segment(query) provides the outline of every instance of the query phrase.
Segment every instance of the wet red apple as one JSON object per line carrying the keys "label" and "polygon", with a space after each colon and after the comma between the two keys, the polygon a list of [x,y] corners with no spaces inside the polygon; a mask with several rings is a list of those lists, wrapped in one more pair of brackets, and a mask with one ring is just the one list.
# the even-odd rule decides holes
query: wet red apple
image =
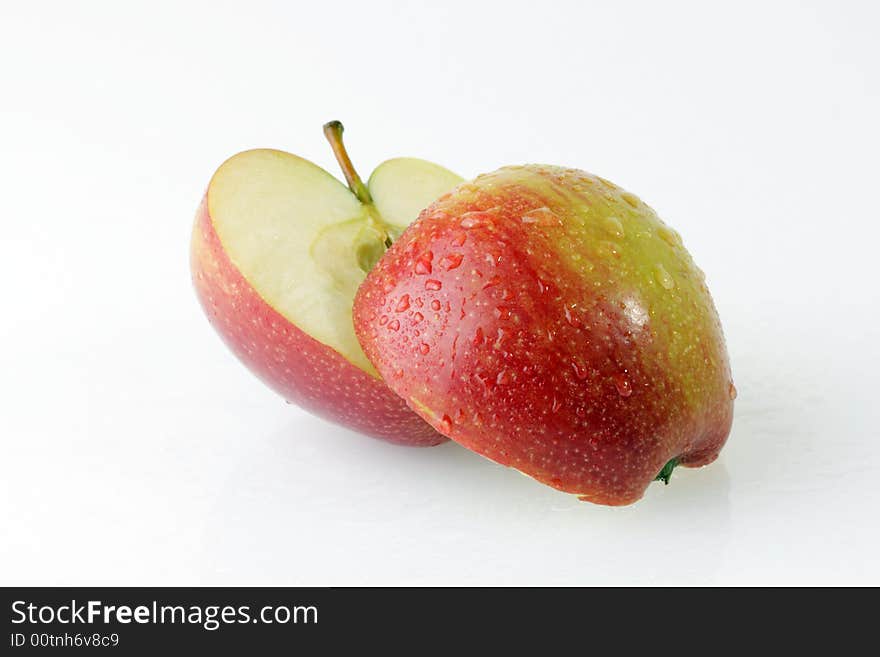
{"label": "wet red apple", "polygon": [[429,206],[393,245],[361,284],[354,303],[355,329],[366,354],[391,388],[438,431],[477,452],[556,488],[596,503],[620,505],[637,501],[653,479],[668,479],[673,466],[702,466],[716,459],[730,432],[735,391],[719,319],[702,274],[682,244],[680,237],[637,197],[604,180],[578,170],[547,166],[506,167],[461,185]]}

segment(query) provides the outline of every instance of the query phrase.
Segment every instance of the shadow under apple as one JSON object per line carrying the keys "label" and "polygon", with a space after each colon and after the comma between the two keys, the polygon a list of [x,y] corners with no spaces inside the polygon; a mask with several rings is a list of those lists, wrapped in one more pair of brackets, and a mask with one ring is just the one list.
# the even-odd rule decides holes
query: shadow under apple
{"label": "shadow under apple", "polygon": [[[709,579],[722,559],[729,526],[729,477],[722,461],[700,470],[677,470],[669,486],[654,483],[643,500],[629,507],[601,507],[577,500],[450,443],[430,449],[403,448],[375,441],[301,413],[295,419],[280,421],[278,429],[265,438],[243,442],[236,468],[230,471],[203,528],[202,578],[206,581],[233,584],[318,585],[349,584],[524,584],[697,583]],[[680,551],[684,532],[692,549]]]}

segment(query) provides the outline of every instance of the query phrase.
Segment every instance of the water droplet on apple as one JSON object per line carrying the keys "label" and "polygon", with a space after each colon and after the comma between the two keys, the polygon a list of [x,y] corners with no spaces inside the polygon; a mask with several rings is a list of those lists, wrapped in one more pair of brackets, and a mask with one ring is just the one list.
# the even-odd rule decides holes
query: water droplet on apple
{"label": "water droplet on apple", "polygon": [[673,278],[662,264],[658,264],[655,266],[654,275],[656,280],[664,289],[669,290],[676,286]]}
{"label": "water droplet on apple", "polygon": [[636,208],[638,207],[640,202],[638,198],[633,194],[629,192],[623,192],[621,195],[625,202],[629,204],[631,207]]}
{"label": "water droplet on apple", "polygon": [[541,207],[528,212],[521,217],[521,222],[528,224],[534,224],[546,227],[559,227],[563,225],[561,220],[553,211],[546,207]]}
{"label": "water droplet on apple", "polygon": [[510,319],[510,309],[504,306],[499,306],[494,309],[494,315],[497,319],[502,320],[506,320]]}
{"label": "water droplet on apple", "polygon": [[400,299],[395,309],[397,313],[407,311],[410,307],[410,298],[408,294],[404,294]]}
{"label": "water droplet on apple", "polygon": [[729,398],[734,401],[737,397],[737,390],[732,380],[729,384],[728,392],[729,394]]}
{"label": "water droplet on apple", "polygon": [[502,369],[498,374],[496,378],[496,385],[507,385],[511,383],[513,379],[513,375],[506,369]]}
{"label": "water droplet on apple", "polygon": [[451,270],[455,269],[461,265],[463,259],[463,255],[459,254],[446,254],[441,260],[441,265],[447,270]]}
{"label": "water droplet on apple", "polygon": [[439,300],[436,299],[431,301],[431,308],[435,311],[439,311],[441,307],[441,304]]}
{"label": "water droplet on apple", "polygon": [[580,328],[582,325],[580,320],[572,311],[568,306],[564,306],[564,315],[567,323],[575,328]]}
{"label": "water droplet on apple", "polygon": [[451,241],[453,245],[461,247],[465,242],[467,237],[466,233],[462,231],[453,236]]}
{"label": "water droplet on apple", "polygon": [[432,273],[432,267],[433,253],[430,251],[426,251],[417,258],[414,268],[415,273],[421,275],[426,275]]}
{"label": "water droplet on apple", "polygon": [[425,283],[425,289],[432,291],[439,291],[442,287],[441,281],[434,279],[428,279]]}
{"label": "water droplet on apple", "polygon": [[404,373],[402,369],[396,369],[394,372],[394,377],[397,378],[402,378]]}
{"label": "water droplet on apple", "polygon": [[503,328],[498,328],[495,342],[493,344],[493,348],[500,351],[504,351],[505,342],[506,334]]}
{"label": "water droplet on apple", "polygon": [[428,354],[430,350],[430,346],[426,343],[422,342],[419,347],[419,352],[423,355],[424,355]]}
{"label": "water droplet on apple", "polygon": [[379,321],[380,325],[384,326],[388,321],[389,319],[387,315],[382,315]]}
{"label": "water droplet on apple", "polygon": [[420,312],[415,312],[412,318],[413,322],[414,323],[418,323],[422,321],[423,321],[424,317]]}
{"label": "water droplet on apple", "polygon": [[561,402],[554,396],[552,400],[551,407],[551,412],[555,413],[556,412],[558,411],[561,406]]}
{"label": "water droplet on apple", "polygon": [[400,323],[399,320],[395,319],[388,324],[388,329],[394,331],[398,331],[400,327]]}
{"label": "water droplet on apple", "polygon": [[632,395],[632,387],[630,382],[623,374],[619,374],[613,377],[615,387],[620,396],[626,398]]}
{"label": "water droplet on apple", "polygon": [[449,433],[452,428],[452,419],[446,414],[444,414],[440,422],[440,431],[443,433]]}
{"label": "water droplet on apple", "polygon": [[572,360],[571,363],[573,369],[578,379],[582,380],[586,379],[589,373],[585,365],[581,363],[576,360]]}
{"label": "water droplet on apple", "polygon": [[602,221],[603,227],[608,233],[618,238],[623,238],[625,235],[622,223],[616,216],[606,216]]}
{"label": "water droplet on apple", "polygon": [[486,283],[483,285],[483,289],[487,289],[495,286],[501,283],[501,278],[496,275],[488,279]]}
{"label": "water droplet on apple", "polygon": [[469,229],[482,225],[485,218],[485,213],[481,212],[469,212],[461,215],[460,225],[462,228]]}
{"label": "water droplet on apple", "polygon": [[681,238],[675,231],[664,225],[659,227],[656,232],[661,239],[669,245],[675,247],[681,245]]}
{"label": "water droplet on apple", "polygon": [[484,341],[484,334],[482,328],[478,326],[475,332],[473,340],[473,345],[476,346],[481,345]]}

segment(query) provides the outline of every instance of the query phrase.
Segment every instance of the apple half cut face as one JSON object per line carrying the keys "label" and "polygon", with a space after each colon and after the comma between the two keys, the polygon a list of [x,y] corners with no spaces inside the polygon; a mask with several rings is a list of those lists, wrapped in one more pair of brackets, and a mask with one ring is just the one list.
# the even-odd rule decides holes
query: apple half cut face
{"label": "apple half cut face", "polygon": [[363,352],[353,329],[352,306],[356,289],[388,247],[418,215],[422,209],[462,181],[457,175],[431,162],[410,158],[388,159],[375,170],[365,186],[357,176],[341,143],[341,125],[334,123],[325,128],[351,188],[315,164],[287,152],[265,149],[247,151],[229,158],[214,174],[196,219],[192,245],[192,264],[196,291],[211,322],[239,358],[265,382],[289,400],[318,415],[376,437],[403,444],[432,445],[444,440],[385,385]]}

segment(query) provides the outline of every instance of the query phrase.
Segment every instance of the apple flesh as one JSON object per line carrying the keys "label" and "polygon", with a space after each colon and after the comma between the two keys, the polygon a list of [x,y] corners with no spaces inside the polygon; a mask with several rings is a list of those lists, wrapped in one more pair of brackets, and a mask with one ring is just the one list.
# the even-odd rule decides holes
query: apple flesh
{"label": "apple flesh", "polygon": [[251,150],[229,158],[215,173],[197,213],[191,244],[191,263],[196,292],[210,322],[239,359],[274,390],[312,413],[373,436],[406,445],[433,445],[445,440],[387,388],[365,356],[353,331],[351,311],[354,292],[376,260],[429,202],[461,181],[456,175],[432,163],[410,158],[392,159],[378,166],[366,186],[358,178],[341,144],[341,125],[329,124],[328,136],[347,175],[356,186],[354,192],[323,169],[295,155],[275,150]]}
{"label": "apple flesh", "polygon": [[734,391],[721,325],[704,279],[677,235],[635,196],[602,179],[577,170],[545,166],[506,167],[461,185],[433,203],[387,252],[361,285],[354,303],[355,328],[365,352],[392,389],[437,430],[474,451],[554,487],[600,504],[621,505],[637,501],[654,478],[667,479],[674,465],[699,466],[715,460],[730,431]]}

